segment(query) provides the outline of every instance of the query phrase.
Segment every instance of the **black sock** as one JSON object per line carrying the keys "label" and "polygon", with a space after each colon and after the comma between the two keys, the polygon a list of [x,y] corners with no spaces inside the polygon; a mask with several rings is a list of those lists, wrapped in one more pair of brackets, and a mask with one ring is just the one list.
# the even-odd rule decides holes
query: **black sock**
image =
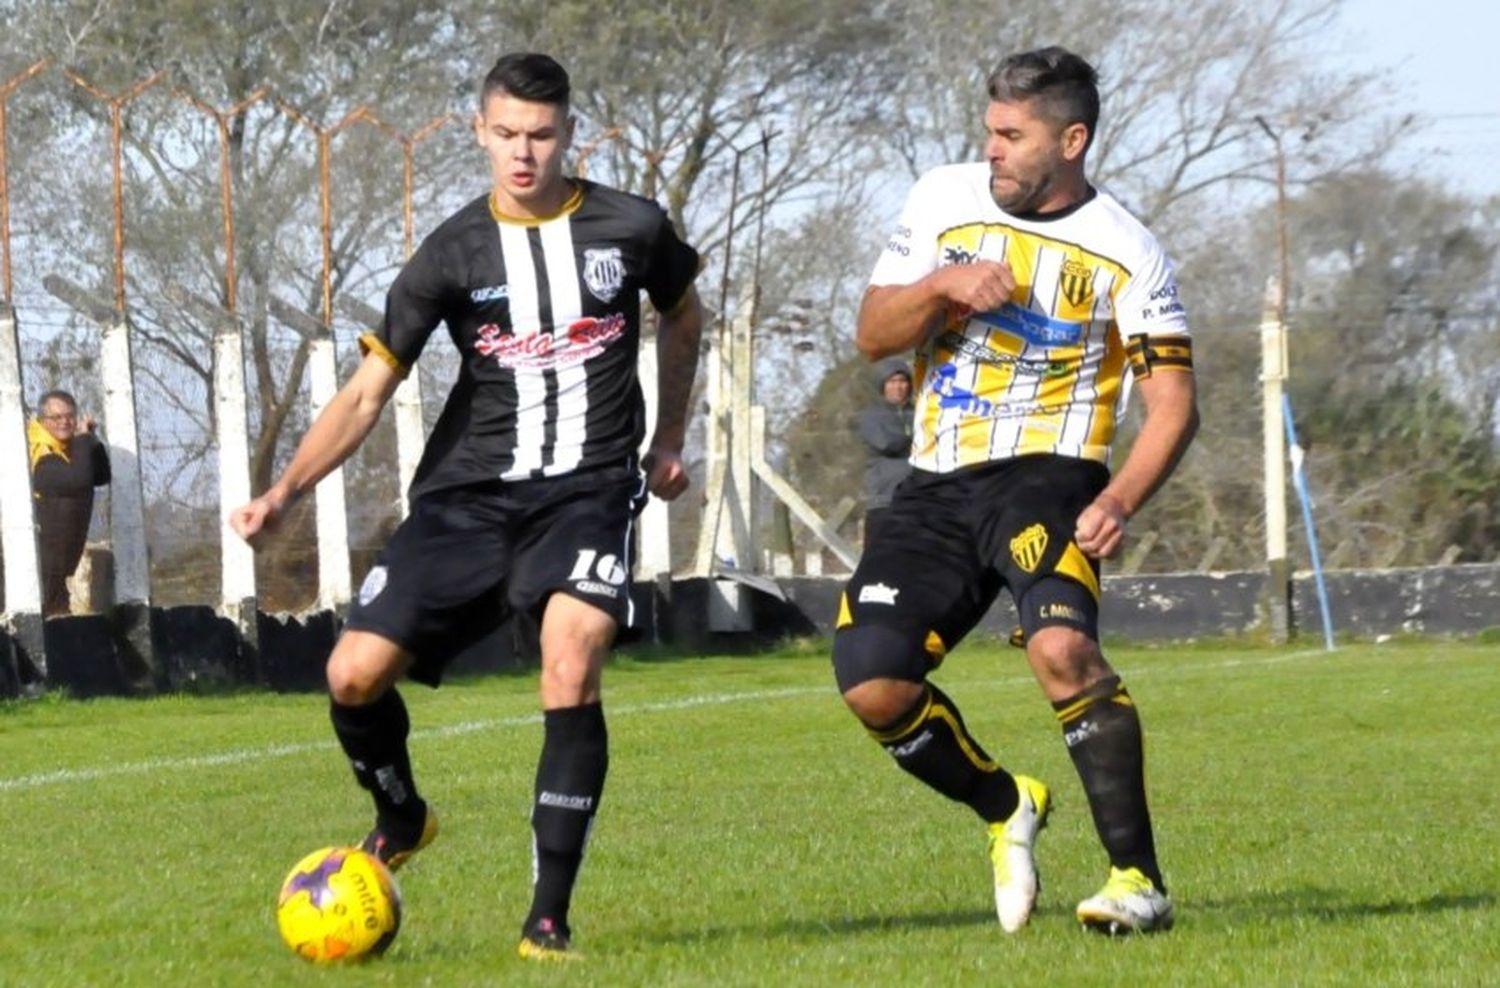
{"label": "black sock", "polygon": [[567,919],[572,892],[601,797],[608,766],[608,736],[600,702],[577,707],[549,710],[544,712],[544,740],[537,771],[532,819],[535,882],[531,909],[523,926],[523,934],[542,918],[550,918],[565,936],[570,935]]}
{"label": "black sock", "polygon": [[986,823],[1003,821],[1013,814],[1019,803],[1019,794],[1013,777],[989,757],[968,731],[956,706],[938,687],[928,684],[916,706],[889,730],[869,732],[892,756],[901,768],[948,798],[969,805]]}
{"label": "black sock", "polygon": [[1165,891],[1157,860],[1145,790],[1142,727],[1133,702],[1117,676],[1109,676],[1069,699],[1053,703],[1064,738],[1088,799],[1096,829],[1114,868],[1139,868],[1160,890]]}
{"label": "black sock", "polygon": [[393,688],[372,703],[358,706],[344,705],[331,700],[330,713],[335,732],[360,785],[372,794],[381,828],[404,839],[414,840],[420,835],[426,815],[426,804],[417,793],[406,743],[410,728],[407,710],[397,690]]}

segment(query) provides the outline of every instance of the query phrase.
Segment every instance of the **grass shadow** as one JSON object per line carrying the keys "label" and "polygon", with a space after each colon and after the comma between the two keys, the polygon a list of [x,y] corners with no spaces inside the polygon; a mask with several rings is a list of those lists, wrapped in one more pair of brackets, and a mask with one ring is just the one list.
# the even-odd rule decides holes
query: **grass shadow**
{"label": "grass shadow", "polygon": [[1199,910],[1249,913],[1335,922],[1362,918],[1420,916],[1444,912],[1496,909],[1500,904],[1500,894],[1493,892],[1441,893],[1414,900],[1354,901],[1346,890],[1305,887],[1292,890],[1271,890],[1240,896],[1188,900],[1183,903],[1184,911],[1193,912]]}
{"label": "grass shadow", "polygon": [[940,929],[970,927],[988,927],[996,924],[993,910],[968,909],[908,914],[885,913],[831,918],[800,918],[765,924],[752,923],[719,925],[669,933],[662,939],[666,942],[682,945],[698,945],[748,937],[771,939],[779,937],[812,938],[834,935],[845,935],[913,928],[920,929]]}

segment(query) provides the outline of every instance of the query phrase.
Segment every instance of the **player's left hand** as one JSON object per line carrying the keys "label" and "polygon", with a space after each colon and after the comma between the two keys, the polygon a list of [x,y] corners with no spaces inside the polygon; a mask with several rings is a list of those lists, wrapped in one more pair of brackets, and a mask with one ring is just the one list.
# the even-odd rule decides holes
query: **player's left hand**
{"label": "player's left hand", "polygon": [[688,489],[690,482],[682,459],[680,450],[660,447],[654,445],[642,460],[642,466],[646,473],[648,488],[652,494],[669,501],[675,499]]}
{"label": "player's left hand", "polygon": [[1126,515],[1122,506],[1112,497],[1106,494],[1101,494],[1081,512],[1076,522],[1074,540],[1084,553],[1095,558],[1112,558],[1124,544],[1126,531]]}

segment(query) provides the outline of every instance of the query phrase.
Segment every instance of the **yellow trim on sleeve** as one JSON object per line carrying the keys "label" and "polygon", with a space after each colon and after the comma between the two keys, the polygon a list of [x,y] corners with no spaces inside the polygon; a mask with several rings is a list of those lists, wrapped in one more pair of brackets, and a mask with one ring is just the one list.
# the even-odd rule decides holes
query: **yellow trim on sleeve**
{"label": "yellow trim on sleeve", "polygon": [[358,339],[362,354],[368,355],[372,354],[378,357],[388,365],[400,376],[404,378],[409,374],[410,368],[406,367],[392,352],[380,338],[372,333],[364,333]]}

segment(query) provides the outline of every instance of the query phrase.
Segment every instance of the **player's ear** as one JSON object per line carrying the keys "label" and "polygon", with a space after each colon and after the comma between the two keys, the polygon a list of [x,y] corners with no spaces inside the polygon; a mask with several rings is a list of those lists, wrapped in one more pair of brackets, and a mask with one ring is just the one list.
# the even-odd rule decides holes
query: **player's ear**
{"label": "player's ear", "polygon": [[477,143],[483,146],[485,130],[482,110],[476,112],[473,117],[473,128]]}
{"label": "player's ear", "polygon": [[570,112],[567,117],[562,130],[561,139],[561,145],[563,149],[567,149],[571,148],[576,127],[576,117]]}
{"label": "player's ear", "polygon": [[1064,127],[1061,136],[1061,146],[1064,157],[1070,161],[1079,160],[1088,146],[1090,133],[1086,124],[1079,122],[1075,122]]}

